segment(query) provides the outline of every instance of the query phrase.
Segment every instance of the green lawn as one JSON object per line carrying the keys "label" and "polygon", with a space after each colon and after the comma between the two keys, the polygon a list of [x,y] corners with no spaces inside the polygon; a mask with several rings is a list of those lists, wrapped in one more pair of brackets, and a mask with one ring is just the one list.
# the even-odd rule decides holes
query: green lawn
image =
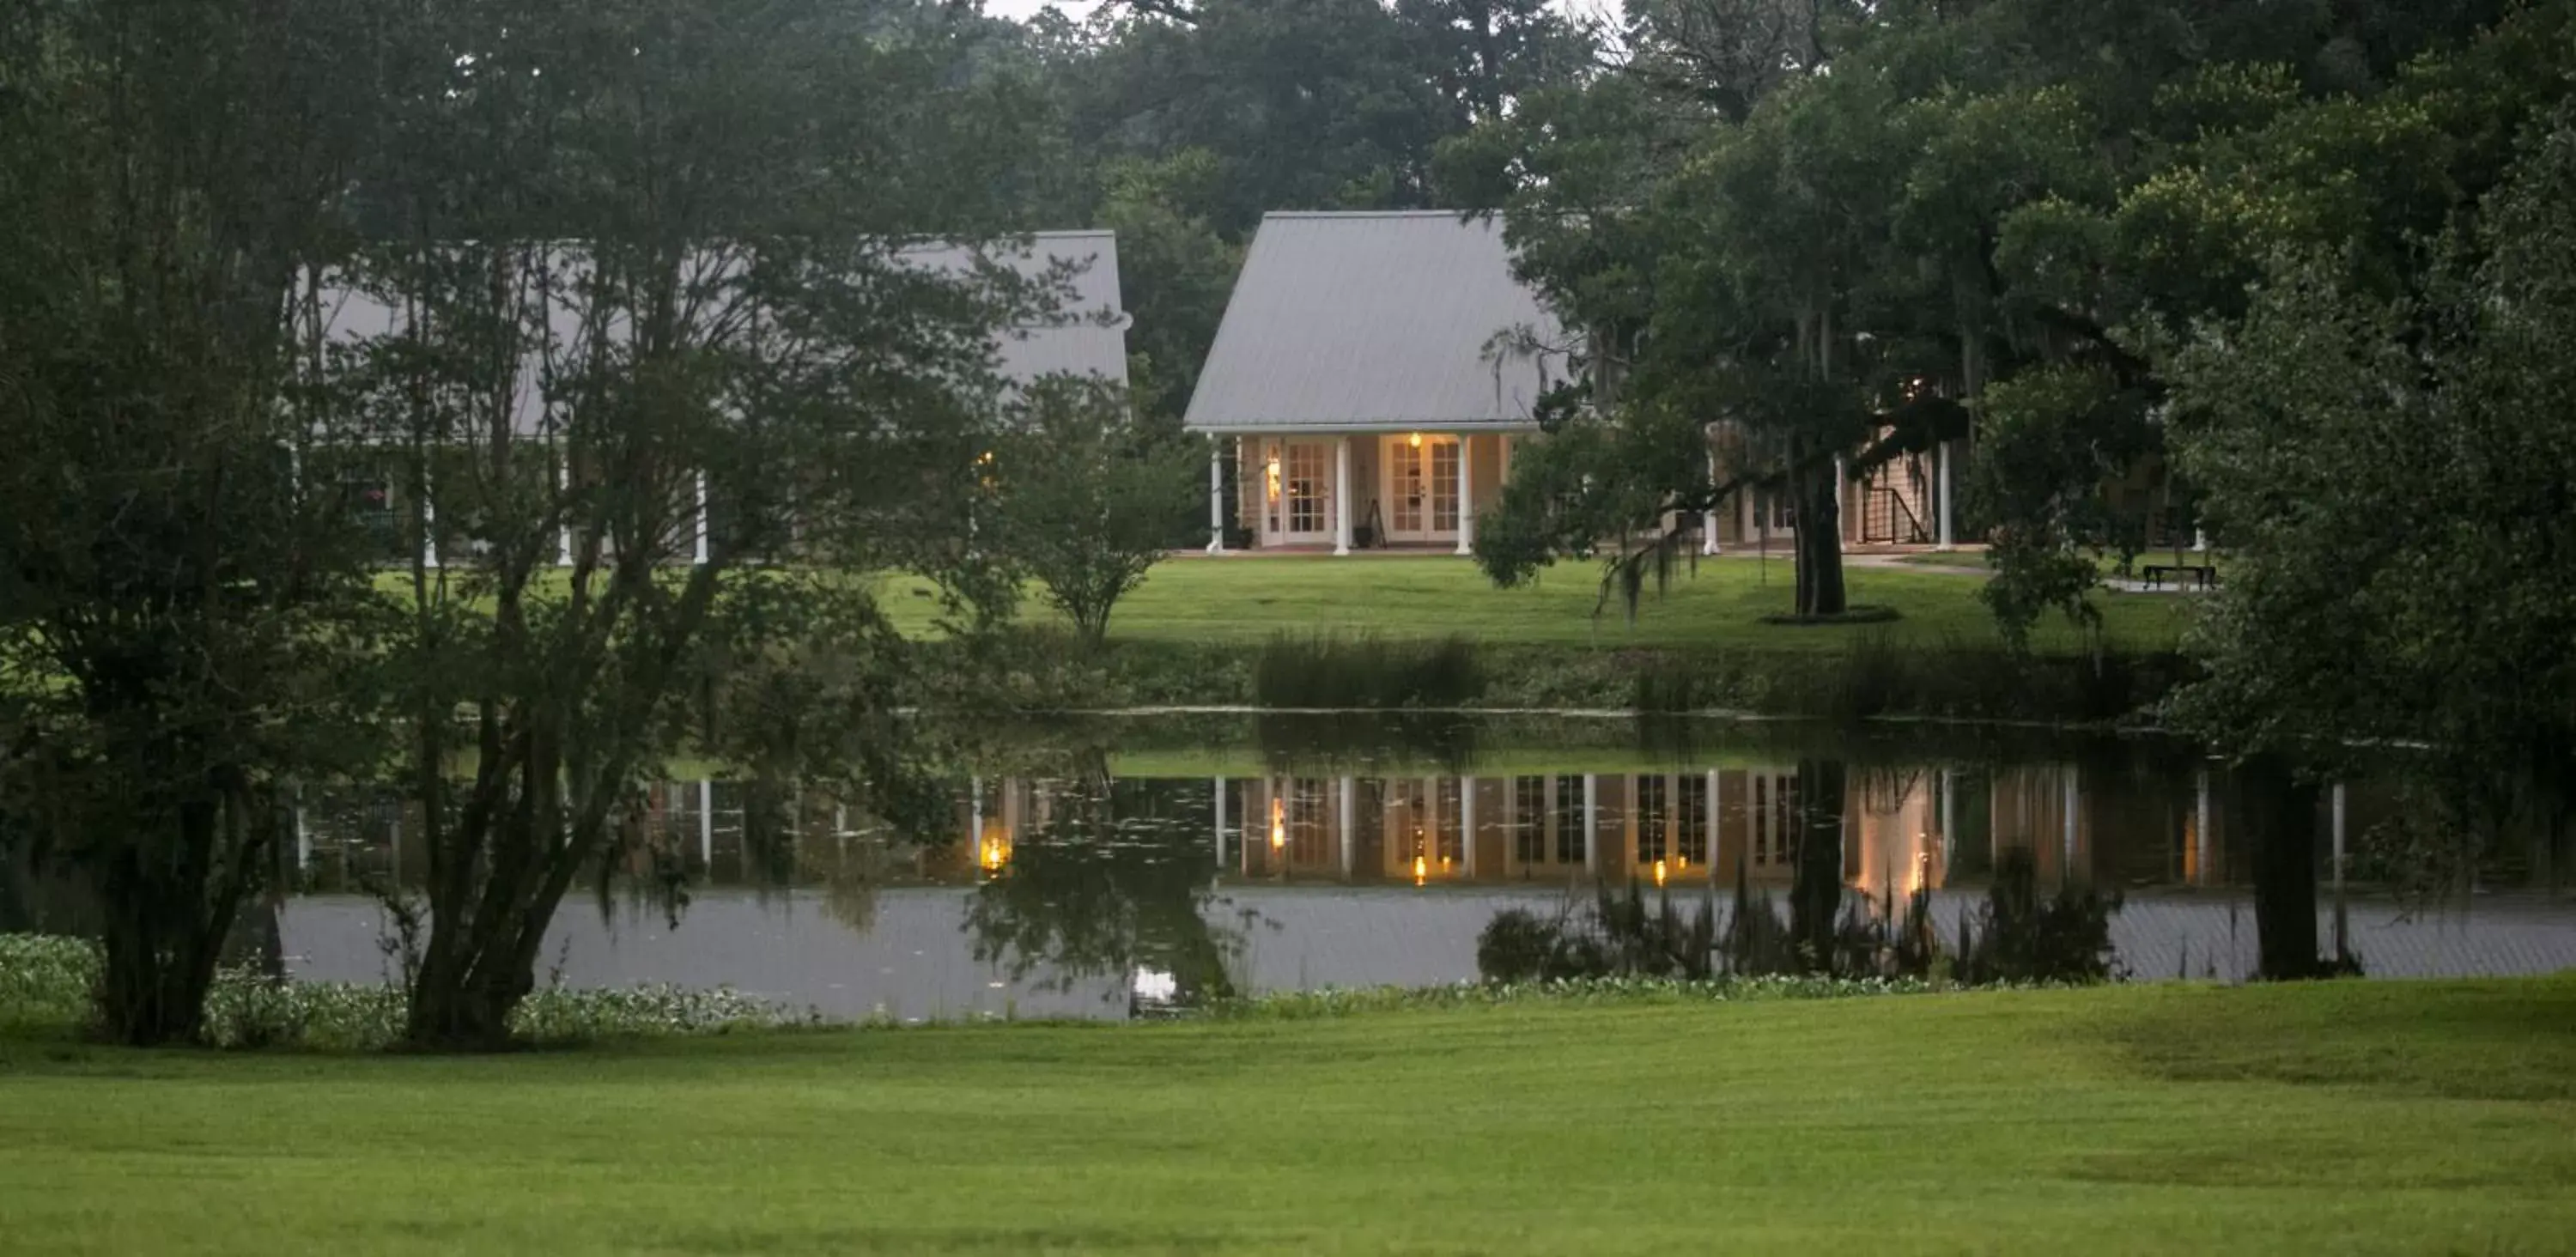
{"label": "green lawn", "polygon": [[[1857,566],[1846,569],[1852,603],[1894,605],[1904,617],[1891,625],[1793,627],[1762,624],[1762,615],[1791,609],[1794,574],[1785,558],[1728,557],[1702,563],[1659,597],[1650,590],[1632,627],[1616,605],[1597,620],[1598,566],[1587,563],[1559,564],[1528,589],[1497,590],[1470,561],[1453,557],[1238,557],[1227,559],[1176,558],[1160,566],[1112,615],[1112,638],[1197,641],[1262,639],[1280,631],[1372,632],[1412,637],[1465,633],[1489,642],[1512,644],[1719,646],[1782,651],[1844,650],[1859,635],[1882,634],[1979,644],[1997,640],[1989,612],[1976,596],[1982,576]],[[2145,651],[2174,647],[2190,608],[2176,598],[2101,594],[2114,646]],[[928,623],[927,596],[899,585],[889,602],[910,624]],[[2037,636],[2041,648],[2072,648],[2077,637],[2053,617]],[[1033,599],[1031,614],[1046,614]]]}
{"label": "green lawn", "polygon": [[2265,989],[2151,988],[1757,1004],[1533,1007],[1129,1028],[1008,1027],[763,1036],[493,1059],[214,1057],[0,1042],[0,1250],[35,1253],[1402,1252],[1406,1253],[1947,1252],[2563,1252],[2576,1232],[2576,978],[2541,982],[2383,983]]}

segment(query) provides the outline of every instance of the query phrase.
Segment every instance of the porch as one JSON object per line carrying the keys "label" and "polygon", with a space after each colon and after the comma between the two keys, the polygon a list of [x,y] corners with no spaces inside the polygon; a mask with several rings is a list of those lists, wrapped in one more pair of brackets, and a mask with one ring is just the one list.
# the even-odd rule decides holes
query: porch
{"label": "porch", "polygon": [[1477,513],[1489,506],[1510,470],[1515,432],[1444,431],[1350,431],[1321,434],[1242,434],[1229,455],[1221,438],[1211,440],[1209,475],[1209,553],[1225,553],[1228,493],[1244,540],[1256,551],[1347,555],[1364,551],[1471,554]]}

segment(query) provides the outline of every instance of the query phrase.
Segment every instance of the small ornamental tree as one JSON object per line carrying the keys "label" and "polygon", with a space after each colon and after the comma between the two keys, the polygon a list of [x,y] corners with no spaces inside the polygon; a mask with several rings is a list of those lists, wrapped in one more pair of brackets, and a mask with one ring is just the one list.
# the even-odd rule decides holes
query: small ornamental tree
{"label": "small ornamental tree", "polygon": [[1094,378],[1059,376],[1037,381],[1019,399],[1015,424],[992,463],[1000,500],[1001,548],[1045,590],[1046,600],[1068,617],[1087,646],[1102,642],[1114,604],[1140,584],[1164,554],[1169,522],[1194,494],[1195,459],[1188,445],[1142,421],[1121,388]]}

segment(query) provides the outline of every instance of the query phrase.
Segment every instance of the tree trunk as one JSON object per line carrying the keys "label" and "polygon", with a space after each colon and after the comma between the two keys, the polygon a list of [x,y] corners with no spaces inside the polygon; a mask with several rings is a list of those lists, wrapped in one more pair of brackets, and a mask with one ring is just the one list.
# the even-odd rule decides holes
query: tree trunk
{"label": "tree trunk", "polygon": [[1794,482],[1797,488],[1795,546],[1797,600],[1794,613],[1801,616],[1829,616],[1843,614],[1847,606],[1840,540],[1839,478],[1829,462],[1795,473]]}
{"label": "tree trunk", "polygon": [[241,902],[256,876],[267,832],[246,813],[247,799],[237,792],[227,796],[193,798],[170,810],[160,823],[169,827],[172,845],[128,843],[102,874],[97,891],[104,907],[103,964],[95,1000],[101,1035],[132,1047],[194,1041],[201,1034],[205,999]]}
{"label": "tree trunk", "polygon": [[2240,794],[2249,823],[2258,944],[2258,976],[2265,980],[2305,980],[2329,975],[2331,967],[2320,960],[2317,914],[2316,823],[2319,792],[2314,785],[2299,780],[2281,764],[2258,760],[2242,769]]}
{"label": "tree trunk", "polygon": [[1843,900],[1842,876],[1846,767],[1842,761],[1808,760],[1800,762],[1797,772],[1797,845],[1794,855],[1791,901],[1791,936],[1802,967],[1811,972],[1831,972],[1836,961],[1835,938]]}
{"label": "tree trunk", "polygon": [[405,1039],[416,1048],[450,1051],[497,1051],[510,1045],[510,1020],[518,1004],[534,989],[533,967],[509,964],[502,949],[481,952],[475,961],[461,970],[425,965],[413,984]]}

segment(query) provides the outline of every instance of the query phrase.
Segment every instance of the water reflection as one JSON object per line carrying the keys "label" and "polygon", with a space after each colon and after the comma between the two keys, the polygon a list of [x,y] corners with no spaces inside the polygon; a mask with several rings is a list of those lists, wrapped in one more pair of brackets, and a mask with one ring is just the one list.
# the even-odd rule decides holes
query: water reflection
{"label": "water reflection", "polygon": [[[600,910],[566,909],[546,953],[571,983],[726,983],[848,1015],[1122,1015],[1237,991],[1303,986],[1457,981],[1477,976],[1477,936],[1502,909],[1551,913],[1633,884],[1653,903],[1732,905],[1741,892],[1783,909],[1782,946],[1880,961],[1893,925],[1930,933],[1951,949],[2000,881],[2026,876],[2032,905],[2069,890],[2122,897],[2108,924],[2113,964],[2137,976],[2241,978],[2328,968],[2353,957],[2373,975],[2534,972],[2576,965],[2576,920],[2545,847],[2490,853],[2446,910],[2410,912],[2389,896],[2364,837],[2407,818],[2399,781],[2315,789],[2259,772],[2225,771],[2164,743],[2096,740],[2017,746],[1735,727],[1552,741],[1487,728],[1335,726],[1272,719],[1232,744],[1193,730],[1141,749],[1067,737],[959,783],[950,822],[939,832],[883,834],[821,796],[774,784],[713,779],[658,783],[638,800],[629,859],[602,872]],[[381,973],[381,918],[362,891],[426,873],[403,807],[374,798],[315,794],[300,817],[297,854],[312,893],[280,904],[261,947],[301,974],[364,978]],[[1849,944],[1853,921],[1878,922],[1881,942]],[[663,910],[673,888],[689,901],[676,919]],[[1920,927],[1897,920],[1919,902]]]}

